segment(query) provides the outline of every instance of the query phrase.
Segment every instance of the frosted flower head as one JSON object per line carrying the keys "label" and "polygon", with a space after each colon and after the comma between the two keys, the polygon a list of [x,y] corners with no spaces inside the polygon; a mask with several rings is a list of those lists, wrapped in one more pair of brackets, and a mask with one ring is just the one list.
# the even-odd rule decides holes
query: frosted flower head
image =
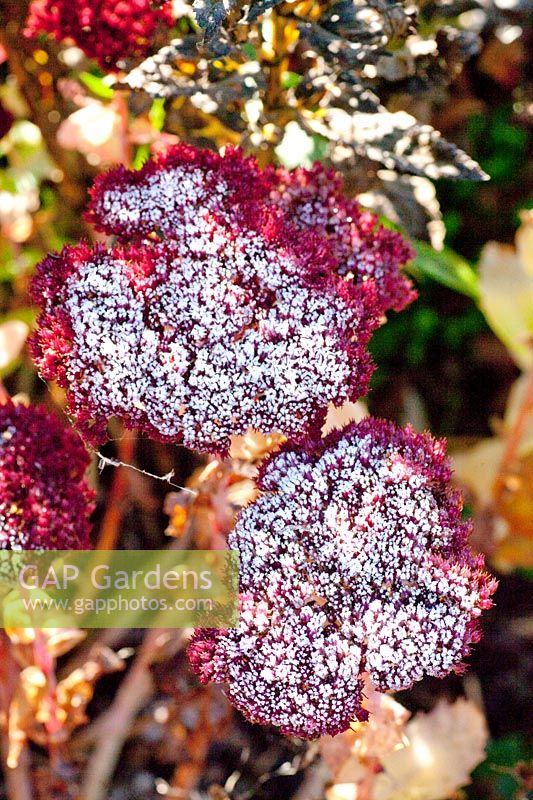
{"label": "frosted flower head", "polygon": [[214,212],[227,219],[233,215],[241,219],[243,214],[252,217],[266,207],[282,212],[284,222],[303,232],[314,231],[327,251],[330,270],[356,284],[371,282],[374,286],[380,311],[402,309],[417,296],[402,268],[415,254],[399,233],[385,229],[371,212],[363,210],[357,202],[343,195],[340,175],[317,164],[310,171],[302,168],[291,172],[281,168],[261,171],[253,158],[244,158],[239,150],[228,147],[224,156],[180,144],[158,159],[150,161],[139,171],[129,171],[121,167],[97,179],[88,216],[98,229],[127,241],[155,233],[174,239],[178,238],[199,210]]}
{"label": "frosted flower head", "polygon": [[88,518],[92,511],[94,495],[83,478],[89,462],[89,457],[80,439],[73,431],[62,426],[55,416],[38,407],[9,403],[0,406],[0,549],[33,550],[90,549],[90,526]]}
{"label": "frosted flower head", "polygon": [[183,441],[188,447],[217,453],[227,451],[231,437],[252,428],[267,434],[277,430],[296,442],[320,426],[329,401],[338,404],[364,394],[372,370],[366,344],[380,317],[373,283],[352,286],[334,272],[325,241],[314,232],[294,230],[281,211],[260,200],[261,178],[256,165],[232,150],[224,157],[183,146],[135,174],[119,168],[101,179],[95,189],[89,216],[99,228],[133,244],[111,248],[70,247],[40,264],[32,294],[43,309],[31,351],[44,378],[55,379],[68,390],[69,409],[86,436],[93,441],[102,440],[110,416],[162,440]]}
{"label": "frosted flower head", "polygon": [[[228,695],[252,721],[267,721],[304,738],[342,731],[360,707],[356,690],[348,699],[346,686],[355,686],[364,672],[379,691],[406,689],[425,675],[442,677],[452,670],[460,670],[471,643],[478,639],[478,618],[496,587],[483,570],[482,557],[472,555],[466,543],[471,524],[461,519],[461,498],[449,488],[450,472],[442,441],[378,420],[366,419],[299,451],[287,445],[267,460],[259,478],[260,497],[241,512],[228,544],[239,551],[241,592],[263,608],[274,626],[256,634],[257,622],[243,615],[237,629],[196,636],[191,646],[191,662],[202,678],[226,683]],[[341,699],[332,719],[317,700],[314,705],[308,690],[315,666],[321,683],[332,687],[332,702]],[[292,662],[290,678],[285,671],[285,647],[275,645],[278,630],[297,638],[301,660]],[[259,711],[254,699],[254,686],[266,676],[272,674],[272,693],[261,695]],[[335,656],[321,637],[332,630]],[[298,620],[302,613],[307,618],[304,628]],[[263,663],[271,667],[271,673],[264,673]]]}
{"label": "frosted flower head", "polygon": [[43,33],[48,34],[58,41],[70,39],[90,58],[95,59],[104,70],[114,67],[120,59],[145,56],[150,52],[152,40],[159,24],[173,26],[172,2],[148,0],[67,0],[32,0],[24,34],[29,37],[36,37]]}
{"label": "frosted flower head", "polygon": [[290,172],[282,168],[269,170],[272,201],[286,212],[297,226],[314,229],[321,235],[326,237],[337,264],[338,273],[356,282],[371,280],[375,282],[379,301],[383,312],[392,309],[400,311],[417,297],[410,281],[402,271],[402,267],[414,257],[414,252],[401,235],[382,226],[375,214],[362,208],[356,200],[348,198],[343,194],[341,176],[317,163],[309,170],[300,168]]}
{"label": "frosted flower head", "polygon": [[264,597],[257,599],[251,594],[242,594],[240,602],[240,628],[227,630],[205,629],[196,631],[188,651],[191,666],[204,684],[210,681],[225,683],[227,697],[252,723],[278,726],[284,734],[312,739],[324,734],[335,735],[348,727],[352,719],[366,720],[367,714],[362,707],[361,647],[348,639],[346,632],[318,608],[307,605],[271,601]]}
{"label": "frosted flower head", "polygon": [[185,144],[178,144],[156,158],[149,159],[140,170],[128,170],[122,165],[97,177],[91,192],[91,200],[86,217],[99,231],[113,236],[122,242],[139,242],[148,236],[176,240],[195,233],[199,215],[203,218],[216,216],[219,221],[231,219],[242,224],[243,216],[253,220],[254,216],[265,212],[265,200],[268,196],[269,183],[253,158],[245,158],[240,150],[229,147],[222,156],[217,153]]}

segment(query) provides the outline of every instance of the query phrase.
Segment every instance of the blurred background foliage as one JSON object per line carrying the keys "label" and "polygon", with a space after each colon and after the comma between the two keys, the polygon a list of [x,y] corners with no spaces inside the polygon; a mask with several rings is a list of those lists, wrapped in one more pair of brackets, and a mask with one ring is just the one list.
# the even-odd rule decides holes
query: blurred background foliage
{"label": "blurred background foliage", "polygon": [[[107,74],[72,43],[22,36],[28,9],[26,0],[0,2],[0,372],[10,391],[63,408],[63,393],[53,385],[48,393],[22,347],[35,317],[26,293],[33,267],[45,254],[79,238],[95,238],[82,216],[93,176],[117,161],[139,168],[150,155],[181,139],[210,148],[239,144],[265,164],[308,165],[318,158],[342,171],[347,191],[414,240],[418,255],[410,267],[420,298],[401,314],[392,313],[370,344],[378,367],[367,403],[371,412],[449,436],[459,482],[467,493],[467,512],[475,517],[475,543],[502,577],[496,608],[488,614],[484,639],[475,652],[468,691],[483,701],[492,736],[486,761],[477,769],[465,796],[472,800],[523,800],[531,789],[531,769],[527,767],[531,672],[531,592],[533,521],[533,393],[531,386],[533,319],[533,239],[531,141],[533,102],[531,63],[531,0],[420,0],[416,3],[352,0],[281,2],[275,0],[174,2],[175,28],[157,32],[150,56],[140,63],[126,60]],[[224,784],[228,763],[240,771],[241,797],[289,797],[300,781],[302,748],[228,718],[228,706],[186,679],[181,654],[154,668],[159,692],[184,706],[159,713],[169,735],[157,739],[152,718],[142,719],[124,754],[113,797],[144,798],[142,776],[152,769],[179,787],[194,783],[190,773]],[[99,478],[98,542],[155,548],[164,541],[163,488],[141,476],[107,471]],[[179,482],[200,480],[197,457],[183,450],[122,438],[104,451],[162,475],[174,467]],[[411,709],[430,709],[436,695],[454,699],[465,688],[458,677],[437,683],[428,680],[401,699]],[[200,510],[204,524],[210,518],[215,490],[207,478]],[[97,712],[119,679],[111,675],[93,702]],[[194,512],[173,504],[174,533]],[[245,471],[236,481],[233,464],[226,477],[228,486],[250,478]],[[231,511],[239,505],[233,494],[225,498]],[[220,722],[206,723],[207,706]],[[278,771],[284,762],[295,763],[294,770]]]}

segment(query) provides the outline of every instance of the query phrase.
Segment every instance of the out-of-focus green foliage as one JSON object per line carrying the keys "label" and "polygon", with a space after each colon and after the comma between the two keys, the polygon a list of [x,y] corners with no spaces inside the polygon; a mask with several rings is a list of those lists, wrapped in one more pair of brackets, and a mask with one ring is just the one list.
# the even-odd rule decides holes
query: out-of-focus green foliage
{"label": "out-of-focus green foliage", "polygon": [[526,742],[524,737],[518,734],[510,734],[501,738],[489,741],[487,748],[487,759],[475,769],[472,775],[472,785],[466,788],[466,793],[468,800],[527,800],[531,792],[531,760],[533,756],[533,752]]}
{"label": "out-of-focus green foliage", "polygon": [[82,82],[95,96],[105,100],[109,100],[113,98],[114,94],[114,91],[109,84],[109,81],[104,80],[103,78],[89,72],[83,71],[79,73],[79,77]]}

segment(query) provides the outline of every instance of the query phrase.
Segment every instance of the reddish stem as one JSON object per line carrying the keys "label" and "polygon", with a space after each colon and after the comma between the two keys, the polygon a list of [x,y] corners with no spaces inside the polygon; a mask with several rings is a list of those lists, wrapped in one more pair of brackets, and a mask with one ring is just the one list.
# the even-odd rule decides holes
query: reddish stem
{"label": "reddish stem", "polygon": [[6,793],[8,800],[32,800],[33,790],[30,768],[29,753],[25,744],[21,744],[21,749],[18,755],[18,762],[16,766],[8,766],[7,764],[10,753],[10,743],[8,730],[10,706],[19,676],[20,668],[13,656],[12,645],[5,632],[0,631],[0,710],[2,718],[1,754],[6,786]]}
{"label": "reddish stem", "polygon": [[[127,473],[127,466],[117,466],[114,472],[111,487],[109,492],[106,511],[102,522],[100,534],[96,548],[98,550],[110,550],[115,549],[120,533],[120,526],[124,512],[125,500],[128,488]],[[119,444],[119,460],[127,465],[131,463],[134,457],[136,442],[135,436],[130,436],[121,440]]]}
{"label": "reddish stem", "polygon": [[47,694],[46,701],[48,714],[46,718],[45,727],[50,740],[49,743],[49,751],[52,762],[56,762],[58,757],[57,746],[57,735],[63,725],[59,717],[56,692],[57,686],[57,680],[55,672],[55,660],[50,652],[46,638],[42,630],[38,629],[34,629],[34,635],[33,650],[35,663],[42,671],[46,678],[47,684]]}
{"label": "reddish stem", "polygon": [[133,150],[130,137],[129,128],[129,120],[127,103],[123,95],[119,92],[117,92],[113,100],[116,109],[120,117],[121,127],[122,163],[127,168],[131,168],[133,159]]}

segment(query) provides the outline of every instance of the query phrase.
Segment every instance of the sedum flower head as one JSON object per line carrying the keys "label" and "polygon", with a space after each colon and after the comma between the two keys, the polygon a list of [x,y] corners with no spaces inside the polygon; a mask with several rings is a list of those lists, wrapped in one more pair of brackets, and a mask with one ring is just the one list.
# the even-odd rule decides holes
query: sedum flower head
{"label": "sedum flower head", "polygon": [[67,388],[70,411],[90,441],[103,439],[109,417],[118,416],[126,425],[165,440],[182,441],[189,447],[214,452],[227,451],[231,436],[253,428],[266,433],[279,431],[296,442],[320,425],[329,401],[338,404],[365,393],[372,368],[365,344],[380,320],[375,287],[371,281],[356,285],[336,275],[326,241],[315,232],[295,229],[282,211],[264,200],[264,179],[255,163],[233,150],[223,157],[182,145],[137,173],[120,168],[102,177],[95,186],[89,216],[98,228],[125,243],[114,248],[70,246],[39,265],[32,294],[43,309],[31,350],[42,374]]}
{"label": "sedum flower head", "polygon": [[93,509],[93,494],[83,477],[89,462],[89,457],[80,439],[73,431],[62,426],[57,418],[40,407],[17,405],[9,402],[0,406],[0,549],[48,550],[65,549],[90,549],[90,526],[88,518]]}
{"label": "sedum flower head", "polygon": [[95,59],[104,70],[114,67],[119,60],[134,57],[141,57],[149,53],[153,37],[159,24],[173,25],[172,2],[148,0],[67,0],[33,0],[30,6],[25,32],[28,37],[35,37],[44,33],[52,36],[58,41],[70,39],[90,58]]}
{"label": "sedum flower head", "polygon": [[270,189],[268,180],[253,158],[245,158],[240,150],[229,147],[222,157],[214,152],[185,144],[170,147],[166,153],[150,160],[139,170],[128,170],[122,165],[97,177],[93,188],[87,218],[100,231],[116,237],[123,242],[140,241],[155,234],[167,239],[178,240],[196,231],[199,213],[203,218],[215,215],[220,220],[228,220],[235,217],[237,223],[242,222],[243,216],[253,218],[253,214],[244,212],[252,207],[255,214],[258,210],[256,204],[263,202],[259,209],[264,210]]}
{"label": "sedum flower head", "polygon": [[201,679],[225,683],[228,696],[250,720],[279,726],[285,733],[308,738],[344,731],[354,717],[362,718],[361,695],[363,674],[381,691],[406,689],[426,675],[442,677],[452,670],[460,670],[471,643],[478,639],[478,616],[488,606],[496,584],[484,573],[482,557],[472,555],[466,543],[471,524],[461,519],[461,498],[449,488],[450,470],[442,442],[370,417],[299,451],[288,445],[267,460],[259,479],[260,497],[241,512],[228,544],[239,551],[243,613],[238,628],[221,631],[199,631],[190,645],[191,664]]}

